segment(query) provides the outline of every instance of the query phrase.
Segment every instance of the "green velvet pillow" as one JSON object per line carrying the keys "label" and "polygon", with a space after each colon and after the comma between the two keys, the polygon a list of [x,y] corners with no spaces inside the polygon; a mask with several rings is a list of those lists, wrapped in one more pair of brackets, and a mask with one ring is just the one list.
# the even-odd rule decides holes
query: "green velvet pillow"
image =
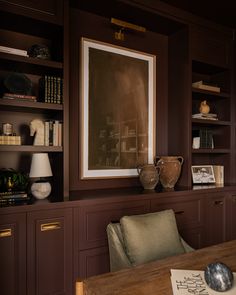
{"label": "green velvet pillow", "polygon": [[132,265],[137,265],[174,255],[184,253],[185,251],[180,239],[173,210],[167,210],[158,212],[140,215],[126,216],[122,217],[120,221],[122,231],[126,250]]}

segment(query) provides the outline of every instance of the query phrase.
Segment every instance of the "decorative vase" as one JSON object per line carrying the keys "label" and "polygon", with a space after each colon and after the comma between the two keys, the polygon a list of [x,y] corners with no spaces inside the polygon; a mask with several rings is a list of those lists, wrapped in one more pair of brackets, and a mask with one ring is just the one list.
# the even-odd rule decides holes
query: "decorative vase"
{"label": "decorative vase", "polygon": [[183,163],[183,157],[179,156],[163,156],[161,157],[156,157],[155,162],[156,166],[161,168],[160,169],[160,181],[164,189],[173,189],[180,175],[181,169],[181,167]]}
{"label": "decorative vase", "polygon": [[210,108],[209,105],[208,105],[206,100],[205,100],[201,102],[200,107],[199,109],[200,113],[204,114],[208,114],[210,112]]}
{"label": "decorative vase", "polygon": [[141,166],[137,167],[137,170],[139,175],[139,179],[144,189],[148,189],[151,190],[155,189],[156,186],[159,181],[160,169],[160,168],[152,164],[148,164]]}

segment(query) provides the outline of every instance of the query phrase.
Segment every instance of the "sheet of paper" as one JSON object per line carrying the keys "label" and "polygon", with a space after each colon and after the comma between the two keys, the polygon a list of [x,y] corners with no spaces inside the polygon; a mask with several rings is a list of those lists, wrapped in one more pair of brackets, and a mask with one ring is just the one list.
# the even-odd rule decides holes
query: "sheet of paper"
{"label": "sheet of paper", "polygon": [[222,293],[223,292],[217,292],[208,287],[205,281],[204,276],[204,271],[192,270],[185,270],[171,269],[171,281],[172,285],[173,295],[217,295],[221,294],[230,295],[236,295],[236,273],[232,273],[234,274],[234,283],[233,287],[229,290]]}

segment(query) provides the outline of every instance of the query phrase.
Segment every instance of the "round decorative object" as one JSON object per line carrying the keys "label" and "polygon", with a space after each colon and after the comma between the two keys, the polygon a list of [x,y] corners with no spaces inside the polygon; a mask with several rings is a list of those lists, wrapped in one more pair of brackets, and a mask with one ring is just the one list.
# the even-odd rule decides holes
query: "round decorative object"
{"label": "round decorative object", "polygon": [[208,105],[206,100],[205,100],[201,102],[200,107],[199,109],[200,113],[204,114],[208,114],[210,112],[210,108],[209,105]]}
{"label": "round decorative object", "polygon": [[163,156],[161,157],[156,157],[155,162],[158,167],[160,167],[160,181],[164,189],[173,189],[176,183],[177,182],[181,172],[181,167],[183,163],[183,157],[179,156]]}
{"label": "round decorative object", "polygon": [[10,93],[26,95],[30,95],[32,90],[32,83],[30,79],[25,75],[20,73],[12,73],[6,77],[4,81],[4,84],[7,89]]}
{"label": "round decorative object", "polygon": [[34,182],[31,187],[31,192],[33,196],[37,199],[44,199],[48,197],[50,195],[51,191],[51,186],[49,182]]}
{"label": "round decorative object", "polygon": [[205,270],[204,274],[205,280],[208,286],[212,289],[219,292],[223,292],[229,290],[233,285],[233,281],[234,279],[233,274],[229,267],[223,263],[219,262],[215,263],[213,263],[209,264]]}
{"label": "round decorative object", "polygon": [[30,57],[42,59],[50,59],[50,57],[51,59],[50,52],[49,48],[45,45],[35,44],[36,45],[32,45],[27,51],[27,52],[29,56]]}
{"label": "round decorative object", "polygon": [[156,165],[148,164],[147,165],[141,166],[140,165],[137,169],[139,175],[139,179],[144,189],[155,189],[156,186],[159,181],[160,168],[155,166]]}

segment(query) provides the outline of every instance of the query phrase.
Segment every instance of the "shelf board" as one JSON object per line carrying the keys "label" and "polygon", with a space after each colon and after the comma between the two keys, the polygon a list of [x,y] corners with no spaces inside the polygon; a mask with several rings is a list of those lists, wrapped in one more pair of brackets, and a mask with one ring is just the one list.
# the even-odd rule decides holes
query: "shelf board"
{"label": "shelf board", "polygon": [[3,59],[13,61],[26,63],[40,66],[53,68],[58,69],[63,69],[63,63],[61,62],[56,62],[56,61],[40,59],[28,57],[17,55],[0,52],[0,58]]}
{"label": "shelf board", "polygon": [[192,88],[192,92],[195,93],[203,94],[212,96],[216,97],[229,98],[230,96],[230,94],[225,92],[220,92],[220,93],[212,91],[204,90],[202,89]]}
{"label": "shelf board", "polygon": [[215,148],[213,149],[209,149],[205,148],[207,149],[192,149],[192,153],[195,154],[225,154],[230,153],[230,149],[219,149]]}
{"label": "shelf board", "polygon": [[192,123],[195,124],[210,125],[228,126],[232,125],[230,123],[230,121],[213,120],[201,119],[200,119],[192,118]]}
{"label": "shelf board", "polygon": [[41,146],[23,145],[0,145],[0,151],[3,152],[61,152],[63,151],[63,147],[59,146]]}
{"label": "shelf board", "polygon": [[11,100],[7,99],[2,99],[1,97],[0,102],[0,104],[1,106],[14,107],[28,108],[33,109],[31,108],[38,109],[44,109],[62,111],[63,109],[63,105],[61,104],[56,104],[39,102],[35,102],[16,100],[15,99]]}

